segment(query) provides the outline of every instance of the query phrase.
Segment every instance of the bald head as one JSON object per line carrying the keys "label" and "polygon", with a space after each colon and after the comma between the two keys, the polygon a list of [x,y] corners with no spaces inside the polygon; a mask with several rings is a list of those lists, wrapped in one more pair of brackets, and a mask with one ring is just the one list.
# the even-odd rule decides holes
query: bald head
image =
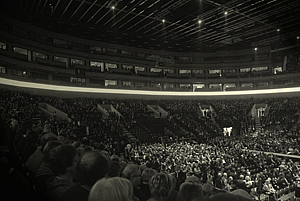
{"label": "bald head", "polygon": [[53,133],[49,132],[51,133],[46,133],[41,136],[40,143],[40,147],[41,145],[44,149],[45,146],[48,141],[57,140],[57,135]]}
{"label": "bald head", "polygon": [[105,156],[104,156],[100,153],[96,151],[91,151],[82,155],[78,161],[76,166],[76,170],[75,175],[76,173],[76,179],[80,184],[84,185],[91,186],[97,181],[102,178],[106,175],[108,171],[109,165],[108,161]]}

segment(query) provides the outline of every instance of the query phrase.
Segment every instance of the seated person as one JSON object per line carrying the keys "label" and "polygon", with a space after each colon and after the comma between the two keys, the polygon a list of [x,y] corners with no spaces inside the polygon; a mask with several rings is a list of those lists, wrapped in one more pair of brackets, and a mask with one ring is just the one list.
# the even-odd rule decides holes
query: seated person
{"label": "seated person", "polygon": [[271,178],[268,178],[263,185],[263,190],[266,194],[271,195],[269,194],[274,194],[276,191],[273,186],[271,182]]}

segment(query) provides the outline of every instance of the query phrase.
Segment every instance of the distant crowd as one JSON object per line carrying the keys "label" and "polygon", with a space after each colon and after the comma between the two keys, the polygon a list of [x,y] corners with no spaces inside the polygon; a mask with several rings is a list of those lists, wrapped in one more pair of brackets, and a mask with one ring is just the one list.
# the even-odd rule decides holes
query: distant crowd
{"label": "distant crowd", "polygon": [[[144,100],[117,100],[82,98],[63,98],[37,95],[2,89],[0,98],[2,139],[8,150],[1,152],[1,181],[5,195],[9,196],[11,200],[47,200],[51,201],[68,200],[87,200],[91,201],[124,200],[157,201],[172,200],[176,201],[235,200],[277,199],[283,189],[287,189],[286,194],[295,191],[295,196],[299,196],[300,182],[299,159],[291,155],[300,155],[298,120],[299,98],[275,99],[257,99],[228,101],[224,100],[216,100],[201,102],[212,105],[215,114],[207,116],[201,115],[198,101],[153,100],[148,102]],[[183,141],[178,138],[168,142],[160,141],[152,143],[133,142],[123,133],[124,128],[129,130],[135,126],[136,118],[154,115],[146,109],[148,104],[157,104],[168,112],[167,120],[177,129],[183,129],[182,133],[192,137],[192,141]],[[261,121],[264,128],[256,132],[246,128],[238,135],[229,137],[222,134],[220,123],[227,124],[243,121],[242,125],[251,127],[247,116],[253,104],[262,102],[270,105],[270,111]],[[68,119],[59,118],[59,114],[47,114],[39,107],[39,103],[46,103],[68,114]],[[113,106],[120,114],[108,110],[105,115],[98,110],[98,104]],[[208,136],[205,141],[197,141],[200,136]],[[20,193],[11,194],[11,188]],[[277,154],[287,154],[282,156]]]}

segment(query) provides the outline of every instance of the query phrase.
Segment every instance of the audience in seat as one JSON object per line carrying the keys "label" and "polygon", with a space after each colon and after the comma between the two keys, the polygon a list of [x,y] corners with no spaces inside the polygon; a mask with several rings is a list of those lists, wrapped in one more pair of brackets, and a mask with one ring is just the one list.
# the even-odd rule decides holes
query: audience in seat
{"label": "audience in seat", "polygon": [[111,161],[109,164],[109,168],[108,172],[107,177],[120,177],[121,175],[121,170],[120,172],[121,167],[120,162],[116,161]]}
{"label": "audience in seat", "polygon": [[38,146],[38,142],[40,135],[38,132],[31,130],[26,136],[26,140],[27,142],[23,149],[19,152],[21,152],[21,159],[24,164],[28,159],[35,151]]}
{"label": "audience in seat", "polygon": [[247,199],[252,200],[253,198],[248,192],[242,189],[238,189],[234,190],[230,193],[232,194],[240,196]]}
{"label": "audience in seat", "polygon": [[59,146],[63,144],[61,141],[57,141],[53,140],[54,141],[48,141],[44,147],[43,152],[43,160],[37,171],[35,175],[34,182],[35,180],[35,189],[39,197],[43,200],[48,200],[46,183],[50,178],[56,177],[55,176],[53,172],[49,167],[49,157],[50,151],[54,148]]}
{"label": "audience in seat", "polygon": [[128,164],[124,169],[122,173],[122,176],[130,181],[133,187],[133,192],[135,197],[136,197],[141,201],[147,201],[147,199],[146,195],[142,192],[140,188],[141,180],[141,173],[138,165],[133,163],[134,164]]}
{"label": "audience in seat", "polygon": [[14,137],[14,143],[17,147],[20,153],[26,145],[28,141],[28,135],[32,130],[33,132],[34,127],[33,122],[32,120],[28,120],[22,123],[21,124],[21,128],[19,129]]}
{"label": "audience in seat", "polygon": [[50,169],[54,172],[55,177],[51,178],[47,181],[47,194],[49,198],[50,201],[61,201],[64,194],[70,187],[74,185],[75,169],[75,168],[78,158],[79,153],[78,152],[72,145],[66,144],[64,144],[54,148],[50,151],[49,158],[49,165]]}
{"label": "audience in seat", "polygon": [[154,175],[150,178],[149,185],[151,194],[151,198],[147,200],[149,201],[166,201],[170,195],[173,188],[172,180],[171,176],[165,173],[158,173]]}
{"label": "audience in seat", "polygon": [[296,180],[295,191],[295,197],[298,199],[300,199],[300,178],[298,178],[297,182]]}
{"label": "audience in seat", "polygon": [[213,196],[214,186],[209,183],[204,183],[202,186],[202,191],[205,199],[209,199],[207,198],[210,197],[212,194]]}
{"label": "audience in seat", "polygon": [[272,179],[269,177],[269,179],[268,177],[263,185],[263,190],[266,194],[270,195],[275,193],[276,191],[273,186],[272,181],[271,183]]}
{"label": "audience in seat", "polygon": [[33,186],[29,179],[27,175],[15,168],[10,165],[10,164],[11,163],[1,156],[0,161],[0,178],[1,194],[2,200],[14,201],[15,200],[30,200],[32,201],[39,200],[35,193]]}
{"label": "audience in seat", "polygon": [[139,200],[134,197],[133,191],[133,187],[130,181],[127,179],[119,177],[114,177],[110,178],[104,178],[96,182],[91,189],[89,194],[88,201],[137,201]]}
{"label": "audience in seat", "polygon": [[[169,197],[157,196],[158,199],[170,201],[176,199],[180,185],[184,182],[195,185],[200,183],[205,200],[249,199],[249,197],[240,198],[245,192],[255,197],[274,199],[279,197],[291,191],[299,197],[299,188],[295,188],[295,181],[299,181],[299,162],[293,155],[300,155],[299,130],[299,117],[297,113],[299,106],[300,98],[258,99],[228,101],[224,100],[199,101],[161,100],[138,100],[126,101],[114,99],[109,100],[103,99],[46,97],[23,93],[4,92],[0,90],[0,105],[2,109],[2,120],[13,133],[8,136],[9,142],[9,154],[13,154],[15,161],[9,161],[9,168],[5,168],[5,176],[14,176],[17,170],[22,170],[23,177],[28,173],[23,163],[26,153],[31,152],[36,145],[31,143],[31,133],[36,132],[40,138],[39,146],[24,164],[35,177],[34,181],[36,193],[53,195],[55,191],[51,188],[46,189],[46,184],[63,184],[58,187],[61,198],[49,200],[87,200],[92,183],[87,184],[78,177],[74,169],[77,153],[76,148],[83,158],[92,151],[100,152],[107,160],[109,165],[106,177],[119,179],[124,176],[131,185],[133,195],[143,200],[156,199],[150,196],[150,188],[145,181],[150,181],[152,175],[160,174],[173,175],[172,185]],[[170,112],[169,119],[174,129],[181,130],[180,135],[174,132],[169,140],[162,138],[152,143],[142,143],[138,141],[130,141],[122,128],[129,130],[136,124],[135,117],[147,115],[147,104],[158,105]],[[260,118],[262,130],[252,130],[253,122],[247,117],[251,109],[255,103],[266,103],[270,108],[265,117]],[[66,112],[70,116],[70,121],[53,118],[48,119],[37,106],[41,102],[46,102]],[[212,137],[211,133],[219,133],[218,124],[232,122],[237,120],[243,123],[239,135]],[[111,112],[106,120],[97,109],[97,104],[113,105],[122,115],[121,117]],[[209,114],[205,117],[199,117],[199,103],[213,106],[215,114]],[[53,157],[53,151],[62,146],[71,146],[74,153],[62,154]],[[144,179],[143,172],[149,168],[156,171],[150,175],[148,179]],[[269,193],[267,185],[270,177],[274,193]],[[124,149],[128,143],[131,148],[125,153]],[[59,167],[68,171],[56,171]],[[30,181],[25,178],[24,182],[30,185]],[[156,185],[161,187],[158,191],[164,189],[163,185]],[[17,124],[22,125],[21,129],[17,129]],[[39,200],[47,200],[43,195]],[[40,124],[33,119],[40,119]],[[203,141],[196,136],[203,136]],[[135,167],[134,171],[129,166]],[[127,199],[132,200],[132,195]],[[270,151],[272,154],[264,154]]]}
{"label": "audience in seat", "polygon": [[185,182],[186,183],[182,183],[180,186],[178,194],[176,201],[205,201],[205,199],[202,188],[202,185],[200,184],[189,182]]}
{"label": "audience in seat", "polygon": [[44,149],[48,141],[57,140],[57,136],[53,133],[44,133],[41,137],[39,141],[39,145],[35,150],[29,157],[27,161],[26,160],[25,165],[29,170],[32,174],[34,176],[35,176],[38,169],[42,163],[43,161],[44,153]]}
{"label": "audience in seat", "polygon": [[149,186],[149,182],[152,176],[158,173],[157,172],[157,171],[151,168],[147,168],[143,170],[141,176],[142,181],[140,185],[140,190],[144,193],[148,200],[151,196],[151,194]]}
{"label": "audience in seat", "polygon": [[171,176],[172,183],[172,187],[171,192],[167,200],[168,201],[175,201],[178,195],[178,190],[176,190],[177,181],[176,177],[172,174],[169,174],[170,178]]}
{"label": "audience in seat", "polygon": [[95,183],[99,180],[105,177],[108,172],[109,168],[109,165],[107,159],[98,151],[89,151],[91,152],[84,153],[78,160],[75,170],[75,176],[76,184],[66,191],[66,192],[63,196],[63,200],[66,201],[87,201],[89,196],[90,190]]}
{"label": "audience in seat", "polygon": [[247,195],[247,197],[239,195],[238,195],[231,193],[218,193],[216,194],[211,196],[207,201],[253,201],[253,199],[249,199]]}

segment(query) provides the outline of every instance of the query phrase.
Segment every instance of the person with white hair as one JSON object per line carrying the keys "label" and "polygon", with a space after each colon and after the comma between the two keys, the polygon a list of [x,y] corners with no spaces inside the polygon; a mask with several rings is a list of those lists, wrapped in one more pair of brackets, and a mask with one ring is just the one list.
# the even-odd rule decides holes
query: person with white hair
{"label": "person with white hair", "polygon": [[268,177],[263,185],[263,191],[267,194],[274,194],[276,191],[273,186],[271,182],[272,179],[269,177],[269,179]]}
{"label": "person with white hair", "polygon": [[225,190],[230,192],[231,191],[233,190],[233,182],[234,180],[232,176],[229,176],[228,179],[227,183],[224,188]]}
{"label": "person with white hair", "polygon": [[245,184],[247,188],[247,189],[251,189],[252,185],[253,185],[253,181],[252,181],[250,176],[248,175],[246,176],[245,177]]}
{"label": "person with white hair", "polygon": [[127,179],[119,177],[112,177],[110,178],[104,178],[96,182],[91,189],[88,197],[88,201],[133,201],[137,199],[135,197],[134,199],[133,191],[133,187],[130,181]]}
{"label": "person with white hair", "polygon": [[133,164],[128,164],[124,169],[122,173],[122,176],[130,181],[133,187],[134,191],[134,196],[138,198],[141,201],[146,201],[147,199],[147,198],[144,193],[140,190],[141,178],[141,173],[139,167],[139,165]]}

